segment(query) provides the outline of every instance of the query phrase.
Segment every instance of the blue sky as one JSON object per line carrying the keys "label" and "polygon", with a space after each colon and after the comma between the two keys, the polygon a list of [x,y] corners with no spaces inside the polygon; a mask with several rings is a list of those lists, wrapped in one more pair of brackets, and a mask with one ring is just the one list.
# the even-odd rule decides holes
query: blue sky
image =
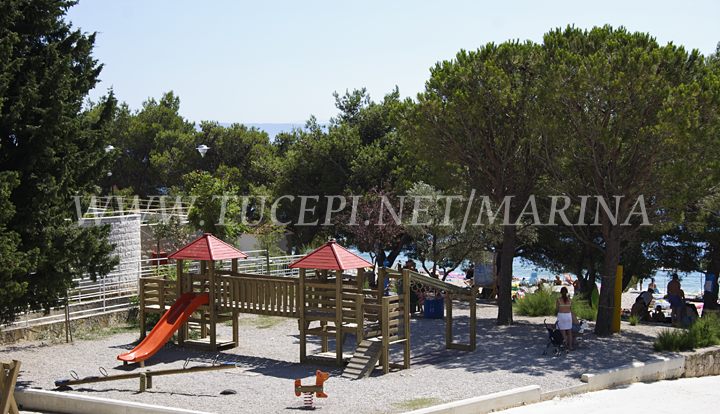
{"label": "blue sky", "polygon": [[181,114],[193,121],[214,120],[225,122],[302,122],[312,114],[323,121],[336,114],[331,93],[366,86],[373,97],[379,99],[397,85],[402,96],[415,96],[423,87],[431,66],[438,61],[452,58],[459,49],[474,49],[485,43],[513,39],[541,41],[542,35],[550,29],[571,24],[585,28],[608,23],[650,33],[662,43],[672,42],[707,54],[713,52],[720,37],[720,1],[605,1],[589,4],[579,1],[367,1],[360,2],[328,1],[241,1],[127,0],[121,1],[81,0],[69,13],[67,18],[86,32],[98,32],[95,55],[105,65],[99,85],[90,97],[97,98],[112,86],[119,98],[137,109],[147,97],[157,97],[171,89],[181,97]]}

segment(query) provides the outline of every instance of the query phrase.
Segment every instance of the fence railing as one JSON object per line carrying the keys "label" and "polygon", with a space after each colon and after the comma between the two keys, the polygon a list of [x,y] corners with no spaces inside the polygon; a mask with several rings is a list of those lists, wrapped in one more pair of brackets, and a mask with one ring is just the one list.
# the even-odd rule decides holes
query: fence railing
{"label": "fence railing", "polygon": [[[177,265],[161,258],[122,263],[119,270],[114,271],[104,277],[93,280],[86,278],[73,280],[74,287],[67,292],[67,310],[70,319],[91,316],[107,312],[128,309],[138,295],[139,279],[147,277],[163,277],[174,279]],[[290,263],[302,257],[303,255],[269,256],[266,250],[247,251],[249,258],[238,262],[238,272],[247,274],[266,275],[277,277],[291,277],[297,275],[297,270],[288,268]],[[32,326],[47,323],[64,321],[66,317],[66,309],[64,305],[53,309],[49,313],[28,311],[17,315],[16,321],[9,326],[15,327]],[[227,270],[231,269],[231,260],[221,262],[220,269]],[[194,262],[186,269],[194,272],[198,270],[198,263]]]}

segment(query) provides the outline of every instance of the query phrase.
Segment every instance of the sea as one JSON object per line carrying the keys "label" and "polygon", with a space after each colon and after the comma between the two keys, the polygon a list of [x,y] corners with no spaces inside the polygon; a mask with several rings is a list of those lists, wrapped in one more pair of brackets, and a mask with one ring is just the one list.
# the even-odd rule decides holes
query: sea
{"label": "sea", "polygon": [[[519,279],[525,278],[529,280],[534,276],[540,279],[554,280],[556,275],[560,275],[564,281],[564,276],[544,268],[535,266],[533,263],[520,258],[515,258],[513,265],[513,277]],[[705,281],[705,274],[698,272],[691,272],[687,273],[677,272],[681,283],[681,287],[684,291],[687,297],[694,297],[702,294]],[[666,286],[671,279],[674,271],[670,270],[659,270],[654,273],[655,282],[661,294],[666,292]],[[452,281],[461,281],[464,277],[464,272],[462,268],[457,268],[447,277]],[[393,266],[395,268],[399,262],[403,264],[409,259],[406,255],[401,253],[396,260]],[[642,286],[631,286],[630,289],[637,289],[646,288],[650,280],[648,279],[642,281]],[[371,261],[370,255],[351,249],[355,253],[367,260]],[[416,259],[418,269],[423,272],[420,265]],[[429,261],[426,267],[430,268],[433,264]]]}

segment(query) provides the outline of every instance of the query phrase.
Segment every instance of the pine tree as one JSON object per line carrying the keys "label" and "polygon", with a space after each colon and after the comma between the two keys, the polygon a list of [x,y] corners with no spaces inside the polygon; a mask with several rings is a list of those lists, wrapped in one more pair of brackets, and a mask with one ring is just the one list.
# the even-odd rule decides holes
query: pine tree
{"label": "pine tree", "polygon": [[[88,274],[93,278],[110,272],[114,260],[109,257],[112,247],[106,240],[108,229],[103,227],[80,228],[71,217],[73,197],[93,191],[98,180],[105,172],[107,158],[104,149],[107,144],[101,126],[105,120],[102,116],[93,123],[87,122],[81,115],[83,100],[96,84],[101,67],[91,54],[96,35],[83,33],[64,20],[65,13],[75,2],[64,0],[6,0],[0,3],[0,182],[9,212],[14,208],[14,214],[5,216],[5,224],[0,218],[0,250],[4,263],[6,250],[19,260],[8,260],[19,265],[3,269],[0,278],[12,291],[12,298],[5,297],[0,290],[0,319],[10,320],[15,312],[29,306],[34,309],[49,308],[64,296],[73,278]],[[115,104],[109,99],[109,109]]]}

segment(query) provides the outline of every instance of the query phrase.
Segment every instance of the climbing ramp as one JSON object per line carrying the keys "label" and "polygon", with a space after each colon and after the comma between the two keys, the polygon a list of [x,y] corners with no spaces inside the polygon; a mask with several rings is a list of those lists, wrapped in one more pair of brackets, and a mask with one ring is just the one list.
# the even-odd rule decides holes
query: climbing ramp
{"label": "climbing ramp", "polygon": [[381,355],[382,349],[382,342],[376,338],[364,340],[358,345],[352,357],[342,373],[342,377],[352,379],[359,379],[367,377],[371,374],[377,363]]}

